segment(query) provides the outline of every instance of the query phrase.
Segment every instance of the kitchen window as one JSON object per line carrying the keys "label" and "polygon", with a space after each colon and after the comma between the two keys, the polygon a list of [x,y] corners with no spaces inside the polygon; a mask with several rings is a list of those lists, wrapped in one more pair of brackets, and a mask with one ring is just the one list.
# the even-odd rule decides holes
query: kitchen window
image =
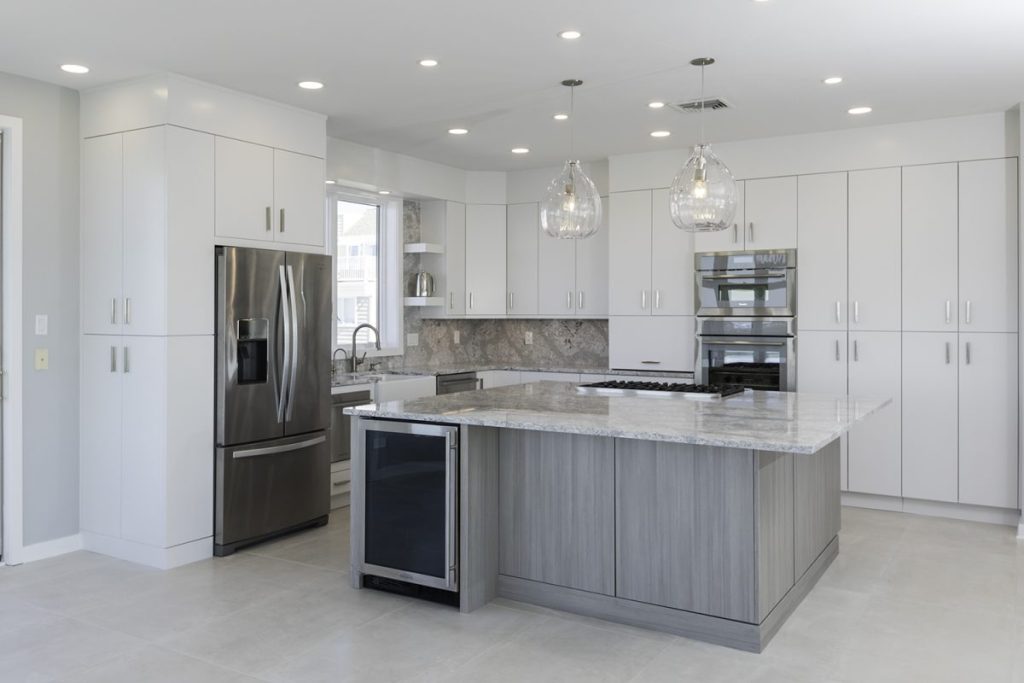
{"label": "kitchen window", "polygon": [[402,207],[401,200],[383,199],[353,191],[328,192],[329,214],[333,220],[332,238],[335,267],[335,346],[350,350],[353,330],[361,324],[367,323],[379,329],[381,350],[375,350],[372,331],[365,329],[360,331],[356,339],[359,353],[366,351],[368,356],[401,354],[402,315],[401,282],[402,255],[401,228]]}

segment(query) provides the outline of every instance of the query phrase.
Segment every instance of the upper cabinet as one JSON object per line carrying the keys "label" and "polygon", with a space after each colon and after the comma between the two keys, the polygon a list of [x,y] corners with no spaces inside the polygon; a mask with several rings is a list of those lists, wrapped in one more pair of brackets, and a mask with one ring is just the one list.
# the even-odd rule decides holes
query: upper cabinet
{"label": "upper cabinet", "polygon": [[653,190],[652,199],[651,278],[652,300],[651,312],[655,315],[694,315],[694,234],[680,229],[673,223],[669,206],[669,191],[665,189]]}
{"label": "upper cabinet", "polygon": [[539,231],[538,253],[539,311],[541,315],[564,317],[603,317],[608,315],[608,290],[609,242],[607,198],[604,198],[604,223],[594,235],[584,239],[558,239]]}
{"label": "upper cabinet", "polygon": [[743,251],[746,247],[745,198],[745,181],[736,181],[737,205],[732,224],[724,230],[718,231],[694,233],[694,251],[699,252],[718,252]]}
{"label": "upper cabinet", "polygon": [[960,330],[968,332],[1015,332],[1018,328],[1018,203],[1017,158],[964,162],[959,164],[959,310]]}
{"label": "upper cabinet", "polygon": [[[604,317],[608,315],[609,234],[608,225],[607,196],[603,199],[603,222],[597,233],[581,240],[569,240],[575,243],[575,314],[579,317]],[[556,239],[543,234],[549,240]]]}
{"label": "upper cabinet", "polygon": [[905,331],[955,331],[957,327],[958,283],[958,250],[957,237],[958,171],[956,163],[903,167],[902,172],[902,326]]}
{"label": "upper cabinet", "polygon": [[443,299],[442,308],[431,311],[427,308],[424,312],[435,317],[455,317],[466,315],[466,204],[441,200],[422,202],[421,207],[421,238],[423,242],[441,245],[443,254],[423,254],[423,267],[435,277],[435,296]]}
{"label": "upper cabinet", "polygon": [[849,309],[848,316],[850,330],[898,331],[900,327],[901,244],[900,230],[901,216],[901,169],[897,167],[849,172]]}
{"label": "upper cabinet", "polygon": [[745,181],[744,194],[744,215],[746,230],[746,250],[752,250],[797,248],[797,177],[785,177],[750,180]]}
{"label": "upper cabinet", "polygon": [[297,244],[319,247],[325,246],[324,197],[324,161],[318,158],[231,139],[218,137],[216,143],[216,233],[218,237]]}
{"label": "upper cabinet", "polygon": [[802,176],[798,180],[798,221],[799,225],[797,271],[797,313],[801,330],[835,331],[847,329],[847,175],[843,172]]}
{"label": "upper cabinet", "polygon": [[465,206],[465,249],[466,311],[467,315],[494,316],[503,316],[507,311],[506,292],[506,205],[486,205],[470,204]]}
{"label": "upper cabinet", "polygon": [[97,137],[82,141],[81,246],[81,311],[83,332],[91,334],[120,334],[123,318],[122,263],[123,255],[124,197],[123,133]]}
{"label": "upper cabinet", "polygon": [[538,314],[538,291],[539,263],[538,245],[539,233],[539,205],[534,203],[508,205],[507,210],[506,255],[507,259],[506,275],[507,303],[507,313],[514,316],[533,315]]}

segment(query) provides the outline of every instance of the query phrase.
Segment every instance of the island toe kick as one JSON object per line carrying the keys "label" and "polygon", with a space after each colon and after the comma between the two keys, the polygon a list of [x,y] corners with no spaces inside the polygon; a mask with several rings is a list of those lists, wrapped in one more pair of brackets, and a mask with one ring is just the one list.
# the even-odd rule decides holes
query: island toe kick
{"label": "island toe kick", "polygon": [[[499,597],[666,632],[759,653],[838,554],[840,515],[840,447],[838,439],[810,455],[597,436],[461,425],[459,468],[459,606],[469,612]],[[357,532],[359,513],[353,500],[353,585],[362,585]]]}

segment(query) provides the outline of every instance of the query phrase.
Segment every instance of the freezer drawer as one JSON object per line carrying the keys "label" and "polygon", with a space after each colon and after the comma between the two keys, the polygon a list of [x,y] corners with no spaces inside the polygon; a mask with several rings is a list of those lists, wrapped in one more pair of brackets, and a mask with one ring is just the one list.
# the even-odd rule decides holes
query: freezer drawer
{"label": "freezer drawer", "polygon": [[216,448],[215,554],[219,556],[230,554],[240,547],[301,527],[326,522],[330,504],[330,453],[328,435],[325,431],[238,446]]}

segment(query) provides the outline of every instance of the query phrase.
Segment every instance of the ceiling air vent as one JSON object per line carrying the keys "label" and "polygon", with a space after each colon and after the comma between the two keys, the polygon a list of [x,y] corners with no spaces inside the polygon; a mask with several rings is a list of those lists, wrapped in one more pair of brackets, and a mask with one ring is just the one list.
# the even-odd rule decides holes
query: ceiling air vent
{"label": "ceiling air vent", "polygon": [[[695,100],[671,105],[674,108],[684,113],[699,113],[701,109],[701,100]],[[730,106],[724,101],[717,98],[703,100],[703,106],[706,111],[724,110]]]}

